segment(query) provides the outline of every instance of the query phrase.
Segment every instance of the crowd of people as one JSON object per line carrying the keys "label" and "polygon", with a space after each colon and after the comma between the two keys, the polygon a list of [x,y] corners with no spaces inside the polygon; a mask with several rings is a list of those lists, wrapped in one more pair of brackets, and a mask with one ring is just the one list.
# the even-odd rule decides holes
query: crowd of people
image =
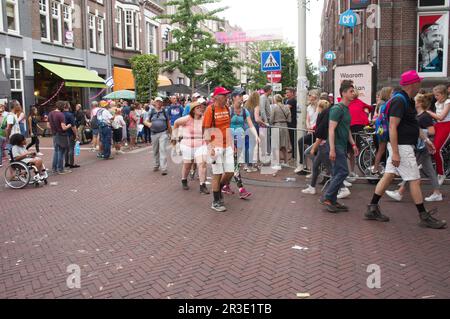
{"label": "crowd of people", "polygon": [[[365,215],[366,219],[386,222],[390,219],[381,212],[379,202],[384,193],[397,200],[402,200],[407,182],[418,211],[421,226],[443,229],[447,223],[432,216],[434,212],[425,209],[424,202],[443,201],[443,195],[440,189],[445,179],[444,166],[441,150],[448,140],[450,133],[450,90],[444,85],[436,86],[430,94],[421,89],[421,79],[415,71],[408,71],[402,75],[399,89],[387,87],[378,92],[376,106],[368,105],[360,99],[352,81],[343,81],[340,85],[340,97],[316,90],[309,91],[306,113],[306,132],[297,132],[297,105],[295,88],[287,88],[284,97],[278,94],[273,96],[272,87],[268,85],[261,90],[249,94],[240,88],[231,91],[219,86],[209,98],[196,93],[189,99],[182,100],[174,95],[167,100],[158,97],[147,104],[112,101],[92,102],[90,109],[84,110],[79,104],[73,110],[68,102],[58,101],[48,116],[48,128],[52,130],[54,150],[52,169],[53,173],[66,174],[79,167],[75,162],[74,151],[76,143],[92,143],[91,151],[96,152],[99,159],[110,160],[116,155],[124,154],[122,149],[133,150],[143,143],[153,147],[153,171],[166,176],[168,172],[168,158],[180,155],[182,160],[181,185],[183,190],[189,191],[189,178],[198,175],[200,194],[213,194],[211,209],[220,212],[226,211],[223,194],[234,195],[231,182],[234,177],[238,188],[239,198],[246,199],[253,195],[243,185],[240,171],[255,172],[268,163],[276,172],[296,159],[296,146],[300,155],[295,173],[311,179],[310,185],[301,192],[315,196],[318,179],[323,170],[327,172],[326,188],[319,201],[331,214],[350,210],[337,200],[350,196],[349,188],[358,177],[355,168],[355,159],[364,143],[360,136],[370,125],[375,130],[377,153],[369,171],[380,179]],[[0,136],[0,152],[14,140],[17,158],[31,158],[41,168],[38,130],[44,129],[38,125],[37,108],[32,108],[27,119],[19,103],[13,100],[9,114],[0,104],[2,130]],[[424,199],[420,188],[421,172],[432,181],[433,193]],[[387,191],[396,175],[404,180],[399,190]],[[207,186],[207,164],[211,166],[212,175],[211,192]],[[307,158],[312,159],[312,170],[307,170]],[[25,135],[31,136],[31,142],[25,146]],[[27,151],[34,146],[37,152]],[[170,154],[169,143],[174,147]],[[387,165],[381,166],[384,157]],[[433,157],[436,164],[436,171],[433,166]]]}

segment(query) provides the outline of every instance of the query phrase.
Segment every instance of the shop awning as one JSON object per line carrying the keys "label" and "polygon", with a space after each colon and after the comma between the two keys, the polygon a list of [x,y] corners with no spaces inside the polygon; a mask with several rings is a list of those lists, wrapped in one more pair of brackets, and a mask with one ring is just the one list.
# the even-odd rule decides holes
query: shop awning
{"label": "shop awning", "polygon": [[[135,83],[133,74],[131,69],[124,68],[118,67],[114,67],[114,91],[129,90],[135,90]],[[172,85],[172,81],[167,77],[159,74],[158,79],[158,87]]]}
{"label": "shop awning", "polygon": [[94,72],[87,69],[83,67],[64,65],[44,62],[38,62],[39,66],[40,65],[64,80],[65,82],[65,86],[70,87],[97,88],[106,88],[105,81]]}

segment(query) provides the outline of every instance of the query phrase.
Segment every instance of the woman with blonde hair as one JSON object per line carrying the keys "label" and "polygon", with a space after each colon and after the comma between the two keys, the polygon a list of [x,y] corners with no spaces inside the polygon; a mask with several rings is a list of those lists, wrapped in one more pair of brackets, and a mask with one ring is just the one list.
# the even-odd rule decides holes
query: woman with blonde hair
{"label": "woman with blonde hair", "polygon": [[[268,123],[264,123],[262,119],[260,105],[259,106],[260,98],[259,92],[255,91],[249,97],[245,104],[245,108],[249,111],[251,119],[259,136],[260,134],[260,127],[264,127],[268,126]],[[249,155],[251,157],[253,157],[253,161],[249,162],[258,162],[258,160],[260,145],[256,144],[254,150],[250,150]],[[246,172],[254,172],[258,169],[254,166],[249,166]],[[262,140],[261,136],[259,140]]]}
{"label": "woman with blonde hair", "polygon": [[[271,111],[270,117],[270,121],[279,131],[279,149],[283,156],[284,161],[287,165],[288,161],[288,150],[290,147],[290,140],[288,128],[288,123],[291,122],[291,112],[288,106],[283,104],[283,99],[281,95],[277,94],[274,98],[274,106]],[[281,166],[279,165],[272,167],[277,170],[281,170]]]}

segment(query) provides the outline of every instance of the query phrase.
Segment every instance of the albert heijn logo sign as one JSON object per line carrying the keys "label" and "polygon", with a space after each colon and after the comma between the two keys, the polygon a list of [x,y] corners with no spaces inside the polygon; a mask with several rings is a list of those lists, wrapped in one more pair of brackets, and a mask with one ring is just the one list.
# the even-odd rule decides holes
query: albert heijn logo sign
{"label": "albert heijn logo sign", "polygon": [[353,28],[357,25],[358,21],[358,17],[356,13],[353,10],[349,9],[341,14],[339,21],[339,25],[346,27]]}

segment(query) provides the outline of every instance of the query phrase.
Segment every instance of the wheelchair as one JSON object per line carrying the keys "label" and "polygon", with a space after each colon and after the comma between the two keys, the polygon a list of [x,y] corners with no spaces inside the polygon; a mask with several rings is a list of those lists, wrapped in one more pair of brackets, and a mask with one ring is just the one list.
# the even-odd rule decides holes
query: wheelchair
{"label": "wheelchair", "polygon": [[18,161],[14,159],[10,150],[9,149],[10,162],[8,166],[6,167],[4,175],[5,182],[7,186],[13,189],[22,189],[29,185],[33,185],[37,188],[42,184],[48,185],[48,176],[46,172],[44,177],[40,177],[39,171],[36,166],[31,163],[26,163],[22,161]]}

